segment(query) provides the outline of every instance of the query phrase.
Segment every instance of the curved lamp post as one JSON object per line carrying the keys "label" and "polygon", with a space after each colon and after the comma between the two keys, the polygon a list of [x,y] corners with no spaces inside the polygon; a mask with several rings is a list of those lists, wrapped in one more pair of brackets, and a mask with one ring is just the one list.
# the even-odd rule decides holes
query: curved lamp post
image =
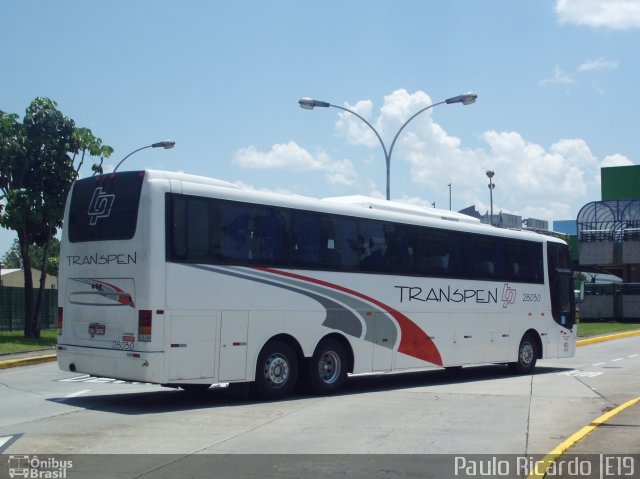
{"label": "curved lamp post", "polygon": [[489,185],[488,185],[490,193],[490,223],[493,227],[494,224],[493,217],[493,200],[492,193],[493,195],[493,190],[495,187],[495,183],[493,183],[492,178],[493,178],[495,173],[493,173],[495,172],[490,170],[486,172],[486,175],[489,179]]}
{"label": "curved lamp post", "polygon": [[129,157],[135,153],[144,149],[149,148],[157,148],[161,147],[165,149],[172,149],[175,145],[175,141],[171,140],[164,140],[166,141],[159,142],[139,148],[133,151],[124,157],[116,166],[113,171],[114,174],[121,164]]}
{"label": "curved lamp post", "polygon": [[306,97],[299,100],[299,104],[301,108],[311,110],[316,107],[320,107],[324,108],[333,107],[351,113],[360,119],[374,132],[382,147],[385,156],[386,166],[386,199],[390,200],[390,163],[391,157],[397,138],[405,127],[418,115],[431,108],[443,104],[460,103],[467,105],[474,103],[478,95],[472,92],[468,93],[450,98],[430,105],[418,111],[405,122],[400,128],[394,137],[388,151],[381,137],[374,127],[364,118],[357,113],[347,108],[322,101],[311,99]]}

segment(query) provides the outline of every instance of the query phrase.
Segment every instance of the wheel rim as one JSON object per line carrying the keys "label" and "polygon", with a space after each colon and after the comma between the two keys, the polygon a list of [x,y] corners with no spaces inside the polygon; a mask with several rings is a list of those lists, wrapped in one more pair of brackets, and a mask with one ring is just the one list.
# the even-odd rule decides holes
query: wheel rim
{"label": "wheel rim", "polygon": [[286,383],[290,374],[290,368],[286,358],[280,354],[273,354],[266,359],[264,371],[264,377],[271,386],[279,387]]}
{"label": "wheel rim", "polygon": [[526,341],[521,347],[520,352],[520,363],[526,366],[532,363],[534,355],[534,350],[532,344]]}
{"label": "wheel rim", "polygon": [[335,351],[325,351],[322,355],[318,363],[318,371],[320,379],[325,383],[330,384],[336,382],[340,375],[341,371],[341,362],[340,357]]}

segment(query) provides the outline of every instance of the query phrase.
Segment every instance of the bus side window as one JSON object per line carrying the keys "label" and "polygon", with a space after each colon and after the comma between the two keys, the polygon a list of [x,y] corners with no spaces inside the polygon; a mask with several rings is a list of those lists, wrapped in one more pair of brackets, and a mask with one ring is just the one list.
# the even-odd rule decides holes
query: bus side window
{"label": "bus side window", "polygon": [[380,272],[384,272],[384,258],[387,248],[386,239],[382,223],[366,220],[361,220],[359,227],[360,268],[365,271]]}
{"label": "bus side window", "polygon": [[266,207],[256,207],[253,209],[252,252],[251,259],[256,263],[272,265],[280,265],[288,263],[287,253],[289,246],[289,242],[286,233],[286,222],[282,212],[276,208]]}
{"label": "bus side window", "polygon": [[384,231],[387,247],[384,258],[385,266],[385,272],[391,272],[409,274],[413,273],[413,262],[411,256],[412,250],[410,250],[407,235],[407,228],[400,225],[384,225]]}
{"label": "bus side window", "polygon": [[187,213],[188,217],[187,230],[187,255],[189,261],[205,261],[209,260],[210,253],[209,249],[210,243],[209,201],[203,199],[190,199],[188,201]]}
{"label": "bus side window", "polygon": [[321,256],[321,239],[320,226],[321,216],[303,212],[294,212],[291,219],[293,250],[293,263],[297,266],[314,266],[319,265]]}
{"label": "bus side window", "polygon": [[413,235],[413,240],[414,260],[417,274],[441,276],[439,275],[449,276],[454,274],[458,247],[457,235],[451,232],[444,232],[432,230],[414,230]]}
{"label": "bus side window", "polygon": [[174,195],[169,195],[167,200],[170,202],[170,217],[168,222],[170,225],[170,229],[168,233],[169,237],[169,243],[168,254],[171,260],[187,260],[187,229],[186,225],[187,219],[187,202],[185,197]]}
{"label": "bus side window", "polygon": [[[328,237],[327,241],[328,247],[328,256],[333,266],[346,271],[352,271],[358,268],[359,260],[357,225],[353,219],[338,217],[331,217],[328,227]],[[332,241],[333,251],[329,246]]]}
{"label": "bus side window", "polygon": [[220,217],[221,241],[221,257],[222,261],[237,260],[245,262],[251,258],[251,231],[250,227],[251,219],[251,208],[246,206],[222,203]]}

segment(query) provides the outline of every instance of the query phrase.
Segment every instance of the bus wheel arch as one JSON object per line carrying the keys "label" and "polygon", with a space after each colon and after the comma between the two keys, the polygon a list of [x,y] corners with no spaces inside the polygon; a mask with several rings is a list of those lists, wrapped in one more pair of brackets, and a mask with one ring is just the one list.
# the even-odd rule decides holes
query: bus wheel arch
{"label": "bus wheel arch", "polygon": [[347,380],[347,373],[353,371],[354,358],[352,349],[348,341],[342,336],[338,334],[331,334],[322,338],[318,343],[311,358],[306,361],[306,375],[305,380],[313,393],[321,395],[329,395],[334,394],[341,390]]}
{"label": "bus wheel arch", "polygon": [[519,343],[516,361],[508,364],[510,370],[519,374],[528,374],[534,371],[537,360],[542,358],[543,351],[542,348],[542,342],[539,333],[533,329],[528,329],[523,335]]}
{"label": "bus wheel arch", "polygon": [[262,399],[272,400],[285,398],[290,394],[296,384],[302,352],[300,346],[295,339],[290,336],[283,334],[272,337],[263,347],[258,355],[256,363],[255,381],[253,385],[253,392]]}

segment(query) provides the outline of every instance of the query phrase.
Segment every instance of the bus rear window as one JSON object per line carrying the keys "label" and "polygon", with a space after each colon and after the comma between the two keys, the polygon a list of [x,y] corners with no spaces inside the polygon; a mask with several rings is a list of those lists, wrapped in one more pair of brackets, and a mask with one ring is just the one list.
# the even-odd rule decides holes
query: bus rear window
{"label": "bus rear window", "polygon": [[79,242],[121,240],[131,239],[135,236],[141,191],[144,175],[142,171],[102,175],[79,180],[74,185],[71,199],[68,222],[65,226],[68,230],[70,242]]}

